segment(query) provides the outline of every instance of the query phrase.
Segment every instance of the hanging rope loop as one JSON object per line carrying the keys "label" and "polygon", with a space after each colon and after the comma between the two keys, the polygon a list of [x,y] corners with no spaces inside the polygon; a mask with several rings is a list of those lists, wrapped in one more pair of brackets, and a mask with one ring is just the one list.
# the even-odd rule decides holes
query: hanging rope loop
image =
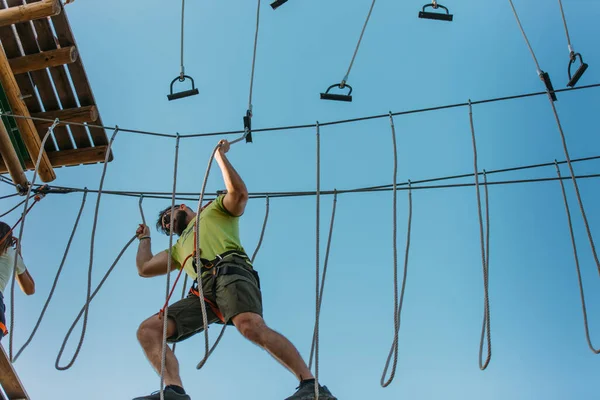
{"label": "hanging rope loop", "polygon": [[17,352],[14,358],[15,362],[32,341],[44,317],[48,307],[56,289],[58,282],[71,246],[74,237],[85,205],[88,192],[88,188],[84,187],[83,195],[81,205],[75,221],[75,223],[67,244],[63,257],[58,269],[50,292],[32,332],[29,337],[23,345]]}
{"label": "hanging rope loop", "polygon": [[[115,139],[119,131],[119,127],[116,126],[107,146],[104,163],[99,185],[91,234],[87,283],[86,300],[82,310],[83,318],[83,325],[81,334],[74,354],[71,360],[64,366],[60,366],[59,363],[70,334],[66,337],[55,363],[55,369],[63,371],[68,369],[73,366],[82,348],[86,333],[89,314],[89,304],[93,298],[92,291],[92,277],[96,234],[99,212],[100,202],[112,147]],[[123,253],[128,246],[128,245],[123,249]],[[115,263],[116,263],[122,254],[121,254]],[[134,239],[138,236],[134,235]],[[73,326],[74,329],[76,322]]]}
{"label": "hanging rope loop", "polygon": [[[491,359],[491,339],[490,322],[489,299],[489,212],[487,175],[484,171],[484,177],[486,217],[487,241],[484,235],[484,225],[482,212],[478,166],[478,160],[476,140],[473,118],[472,105],[470,98],[468,102],[469,108],[469,117],[472,139],[473,153],[474,173],[478,213],[480,240],[484,287],[484,311],[483,324],[480,344],[479,361],[479,366],[481,370],[485,370]],[[483,362],[482,357],[484,339],[487,331],[488,354],[485,362]]]}
{"label": "hanging rope loop", "polygon": [[594,354],[600,354],[600,348],[596,349],[592,344],[588,320],[587,310],[580,266],[577,249],[572,222],[571,215],[564,184],[559,165],[557,160],[555,160],[555,166],[558,178],[561,188],[562,195],[564,202],[566,211],[570,237],[572,245],[577,275],[583,315],[585,333],[588,346]]}

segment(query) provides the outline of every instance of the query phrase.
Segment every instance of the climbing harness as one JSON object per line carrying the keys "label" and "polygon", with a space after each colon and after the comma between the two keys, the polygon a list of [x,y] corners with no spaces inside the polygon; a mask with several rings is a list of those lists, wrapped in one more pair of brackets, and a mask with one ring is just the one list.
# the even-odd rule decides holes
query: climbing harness
{"label": "climbing harness", "polygon": [[[567,84],[568,87],[574,87],[587,69],[589,64],[584,63],[581,54],[574,51],[571,41],[567,23],[563,7],[561,0],[558,0],[560,8],[562,18],[566,34],[568,44],[569,56],[568,74],[569,80]],[[580,65],[574,75],[572,77],[572,66],[576,63],[577,58],[578,57],[580,61]]]}
{"label": "climbing harness", "polygon": [[83,325],[81,335],[75,352],[70,362],[68,362],[66,366],[59,366],[59,362],[67,342],[68,336],[65,340],[55,363],[55,369],[63,371],[69,369],[74,363],[80,352],[86,335],[89,310],[89,304],[92,299],[91,289],[92,287],[92,275],[94,256],[95,238],[98,219],[100,201],[112,146],[116,136],[119,131],[119,127],[117,125],[107,146],[104,163],[98,190],[91,236],[90,249],[90,253],[87,282],[86,301],[82,311],[83,311]]}
{"label": "climbing harness", "polygon": [[270,4],[274,11],[276,9],[287,2],[289,0],[277,0]]}
{"label": "climbing harness", "polygon": [[247,143],[252,142],[252,137],[251,133],[252,129],[251,122],[253,110],[252,100],[253,94],[254,77],[255,73],[256,55],[257,49],[259,28],[260,22],[260,10],[261,0],[258,0],[257,6],[256,19],[256,26],[254,42],[252,65],[251,74],[249,97],[248,108],[244,117],[243,116],[244,132],[244,137]]}
{"label": "climbing harness", "polygon": [[[484,286],[484,311],[483,324],[480,344],[479,361],[479,366],[481,370],[485,370],[490,363],[492,352],[490,322],[489,295],[489,208],[489,202],[487,178],[485,170],[483,174],[484,178],[486,217],[486,239],[484,239],[483,218],[482,214],[479,177],[477,155],[477,150],[471,102],[469,99],[469,116],[472,140],[474,159],[474,174],[476,191],[478,208],[478,213],[480,237]],[[483,362],[482,355],[483,353],[484,339],[487,335],[487,357],[485,362]]]}
{"label": "climbing harness", "polygon": [[[34,166],[34,172],[31,184],[28,185],[27,192],[25,196],[24,211],[20,219],[21,224],[20,226],[18,238],[16,242],[16,254],[21,254],[21,245],[25,223],[26,216],[30,209],[28,209],[28,202],[31,197],[31,193],[37,177],[38,170],[41,164],[42,157],[44,153],[44,147],[46,142],[53,132],[53,129],[58,125],[59,121],[57,117],[48,129],[40,144],[40,148],[36,162]],[[10,298],[11,308],[9,348],[9,359],[14,363],[13,354],[14,315],[15,299],[14,295],[17,272],[17,263],[19,257],[14,257],[13,270],[11,285],[11,294]],[[39,202],[40,197],[34,196],[35,203]]]}
{"label": "climbing harness", "polygon": [[[185,0],[182,0],[181,32],[180,67],[180,75],[173,80],[170,85],[170,94],[167,95],[169,101],[183,98],[188,97],[199,94],[199,92],[195,85],[194,79],[192,77],[185,74],[184,59],[184,33],[185,11]],[[192,89],[190,89],[174,93],[173,86],[176,81],[185,82],[186,79],[190,80],[192,85]]]}
{"label": "climbing harness", "polygon": [[540,78],[544,83],[549,97],[552,101],[556,101],[557,99],[551,80],[549,74],[541,69],[537,59],[522,25],[517,12],[512,1],[513,0],[509,0],[512,9],[520,30],[525,40],[534,61],[536,65],[537,73]]}
{"label": "climbing harness", "polygon": [[70,236],[61,262],[58,269],[50,292],[32,332],[29,337],[23,345],[17,352],[14,358],[15,363],[22,352],[26,349],[33,339],[44,317],[48,307],[56,289],[57,285],[72,243],[74,237],[85,205],[88,192],[87,188],[85,188],[82,199],[82,202],[78,213],[75,222],[72,232]]}
{"label": "climbing harness", "polygon": [[555,165],[561,188],[561,190],[566,210],[570,236],[573,249],[576,269],[582,306],[582,308],[586,338],[588,345],[591,351],[596,354],[600,354],[600,349],[594,348],[591,340],[585,298],[582,280],[580,267],[576,243],[572,223],[571,215],[565,188],[558,163],[555,159]]}
{"label": "climbing harness", "polygon": [[[393,232],[393,258],[394,280],[394,305],[393,309],[394,315],[394,339],[388,355],[382,376],[380,381],[380,385],[385,388],[391,384],[395,376],[397,366],[399,349],[399,334],[401,322],[401,316],[407,278],[408,264],[412,226],[412,183],[408,179],[408,217],[407,240],[406,245],[402,286],[399,297],[398,292],[397,246],[397,167],[398,163],[397,158],[396,133],[392,114],[390,111],[389,115],[392,135],[392,145],[394,156],[393,183],[393,216],[392,220]],[[393,361],[392,368],[389,379],[384,381],[393,355]]]}
{"label": "climbing harness", "polygon": [[[374,7],[376,0],[373,0],[363,27],[356,47],[348,69],[346,74],[340,83],[329,86],[325,93],[320,93],[320,98],[325,100],[329,100],[351,102],[353,97],[351,95],[352,91],[352,87],[347,84],[348,79],[357,54],[365,31]],[[349,92],[346,94],[337,94],[329,93],[332,88],[337,87],[340,89],[349,88]]]}
{"label": "climbing harness", "polygon": [[[449,13],[448,8],[440,4],[438,4],[436,0],[432,0],[433,3],[424,5],[422,9],[418,14],[419,18],[426,19],[436,20],[449,21],[449,22],[453,20],[453,15]],[[445,13],[431,12],[425,10],[430,7],[436,10],[439,8],[445,10]]]}

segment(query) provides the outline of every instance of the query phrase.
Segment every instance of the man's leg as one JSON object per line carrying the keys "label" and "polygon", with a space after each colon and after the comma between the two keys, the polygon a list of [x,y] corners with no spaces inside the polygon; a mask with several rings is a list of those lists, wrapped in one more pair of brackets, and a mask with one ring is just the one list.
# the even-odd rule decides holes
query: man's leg
{"label": "man's leg", "polygon": [[[161,371],[162,355],[163,331],[164,321],[158,318],[158,315],[154,315],[143,322],[140,326],[137,332],[137,337],[149,361],[159,376]],[[182,387],[182,383],[179,374],[179,366],[178,361],[171,349],[167,345],[166,352],[165,368],[164,375],[165,385],[174,385]],[[176,333],[176,327],[174,321],[168,317],[167,334],[167,338]]]}
{"label": "man's leg", "polygon": [[266,350],[278,361],[292,372],[300,381],[314,378],[311,372],[295,347],[289,340],[282,335],[268,327],[261,316],[255,313],[247,312],[235,316],[232,321],[241,334],[249,340]]}

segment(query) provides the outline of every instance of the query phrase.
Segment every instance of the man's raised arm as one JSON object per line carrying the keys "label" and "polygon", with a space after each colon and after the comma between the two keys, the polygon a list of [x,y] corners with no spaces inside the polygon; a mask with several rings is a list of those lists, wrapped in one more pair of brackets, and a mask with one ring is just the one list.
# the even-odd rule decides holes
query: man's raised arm
{"label": "man's raised arm", "polygon": [[[154,256],[152,253],[151,246],[150,230],[148,226],[140,224],[136,232],[137,236],[140,241],[136,258],[136,263],[138,274],[142,277],[151,277],[163,275],[167,274],[168,260],[168,252],[163,251]],[[176,269],[173,261],[171,264],[171,270]]]}
{"label": "man's raised arm", "polygon": [[223,204],[228,211],[235,216],[241,216],[243,213],[248,200],[248,191],[243,181],[237,172],[231,164],[225,155],[229,150],[230,146],[229,142],[225,140],[220,140],[221,145],[215,154],[215,158],[221,170],[226,187],[227,193],[223,200]]}

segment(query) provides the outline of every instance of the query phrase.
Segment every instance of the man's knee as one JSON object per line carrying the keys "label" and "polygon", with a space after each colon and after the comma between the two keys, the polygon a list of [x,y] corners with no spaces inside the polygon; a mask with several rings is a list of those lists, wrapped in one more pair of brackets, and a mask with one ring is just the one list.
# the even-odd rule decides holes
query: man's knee
{"label": "man's knee", "polygon": [[[139,342],[143,343],[157,339],[160,340],[162,339],[163,330],[164,326],[164,320],[158,317],[158,315],[154,315],[141,323],[137,331],[137,337]],[[175,332],[176,329],[174,321],[170,318],[168,318],[167,337],[172,336]]]}
{"label": "man's knee", "polygon": [[264,335],[268,328],[260,315],[252,313],[243,313],[233,318],[233,322],[234,324],[242,335],[249,340],[257,344],[262,345],[264,340],[263,341]]}

